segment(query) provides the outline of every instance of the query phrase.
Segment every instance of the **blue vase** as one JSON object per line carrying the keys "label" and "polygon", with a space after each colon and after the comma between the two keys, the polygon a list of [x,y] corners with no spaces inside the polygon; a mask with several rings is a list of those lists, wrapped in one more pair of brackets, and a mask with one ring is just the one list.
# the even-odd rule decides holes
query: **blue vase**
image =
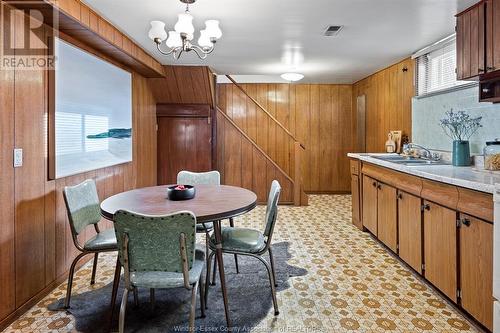
{"label": "blue vase", "polygon": [[452,162],[453,166],[470,166],[471,162],[470,151],[469,141],[454,140],[453,143]]}

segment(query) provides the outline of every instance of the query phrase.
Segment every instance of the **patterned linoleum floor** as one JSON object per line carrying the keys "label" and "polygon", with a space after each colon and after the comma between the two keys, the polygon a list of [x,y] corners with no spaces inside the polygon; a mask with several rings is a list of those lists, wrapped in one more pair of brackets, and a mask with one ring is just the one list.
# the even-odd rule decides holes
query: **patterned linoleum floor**
{"label": "patterned linoleum floor", "polygon": [[[367,234],[360,231],[351,225],[350,196],[346,195],[330,196],[310,196],[310,205],[306,207],[280,206],[277,224],[273,242],[290,242],[291,259],[288,263],[308,270],[307,275],[289,279],[292,287],[279,293],[280,315],[276,319],[271,312],[252,332],[381,332],[385,331],[400,332],[478,332],[475,327],[424,282],[397,260]],[[4,332],[74,332],[74,318],[64,312],[51,312],[46,306],[65,296],[66,284],[62,284],[49,295],[10,326]],[[112,281],[116,256],[111,254],[100,257],[96,284],[90,287],[91,263],[86,264],[76,275],[72,292],[80,293],[104,286]],[[266,207],[259,206],[252,212],[236,219],[235,225],[263,229],[263,217]]]}

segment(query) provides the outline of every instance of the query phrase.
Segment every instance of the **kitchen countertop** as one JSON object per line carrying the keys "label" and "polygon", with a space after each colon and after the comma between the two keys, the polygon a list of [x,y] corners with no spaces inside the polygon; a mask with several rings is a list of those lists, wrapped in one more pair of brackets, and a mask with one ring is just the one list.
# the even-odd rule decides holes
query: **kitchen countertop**
{"label": "kitchen countertop", "polygon": [[409,166],[390,162],[370,157],[370,155],[390,155],[388,154],[351,153],[349,153],[348,157],[388,168],[405,173],[436,181],[450,184],[492,194],[495,192],[495,184],[500,184],[500,172],[492,172],[485,170],[479,170],[473,167],[457,167],[450,165],[441,165]]}

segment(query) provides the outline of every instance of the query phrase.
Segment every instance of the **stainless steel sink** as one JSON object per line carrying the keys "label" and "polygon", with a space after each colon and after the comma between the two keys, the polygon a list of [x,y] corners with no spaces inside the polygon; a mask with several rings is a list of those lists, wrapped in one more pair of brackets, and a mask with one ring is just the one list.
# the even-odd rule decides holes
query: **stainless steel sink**
{"label": "stainless steel sink", "polygon": [[437,165],[445,165],[450,164],[446,162],[439,160],[431,160],[414,157],[410,157],[398,155],[370,155],[370,157],[386,161],[397,164],[400,164],[408,166],[414,166]]}

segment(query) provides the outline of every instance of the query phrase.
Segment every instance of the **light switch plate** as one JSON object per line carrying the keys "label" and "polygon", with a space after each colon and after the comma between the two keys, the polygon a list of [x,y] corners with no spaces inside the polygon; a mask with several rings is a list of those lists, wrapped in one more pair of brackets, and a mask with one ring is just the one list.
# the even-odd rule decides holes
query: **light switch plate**
{"label": "light switch plate", "polygon": [[20,167],[22,167],[23,163],[23,149],[17,148],[18,149],[14,149],[14,166],[15,168]]}

